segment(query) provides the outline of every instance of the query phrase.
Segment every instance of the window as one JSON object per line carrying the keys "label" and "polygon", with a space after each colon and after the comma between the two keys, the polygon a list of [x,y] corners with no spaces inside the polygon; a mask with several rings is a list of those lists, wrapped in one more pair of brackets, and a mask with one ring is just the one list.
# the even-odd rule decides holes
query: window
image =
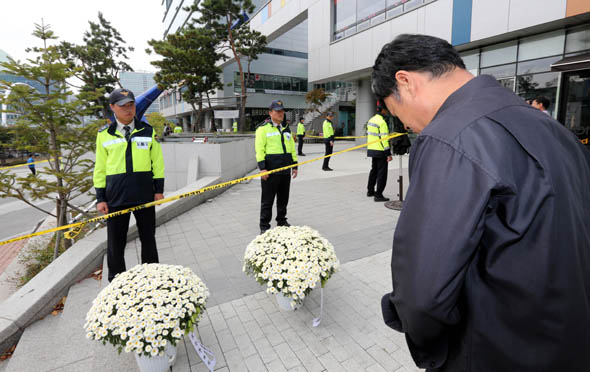
{"label": "window", "polygon": [[369,28],[391,18],[396,17],[404,13],[412,10],[422,5],[436,0],[333,0],[334,31],[333,36],[333,40],[338,40]]}
{"label": "window", "polygon": [[551,64],[555,63],[563,57],[560,55],[558,56],[550,57],[541,59],[531,60],[532,61],[519,62],[518,65],[517,74],[520,75],[543,72],[549,72]]}
{"label": "window", "polygon": [[580,28],[576,28],[569,31],[567,35],[566,40],[565,52],[568,53],[576,52],[586,50],[590,50],[590,25],[587,25]]}
{"label": "window", "polygon": [[518,56],[519,61],[527,60],[546,57],[548,56],[561,55],[564,49],[565,35],[564,29],[557,31],[525,38],[520,41]]}
{"label": "window", "polygon": [[511,63],[513,64],[508,64],[486,68],[482,68],[480,72],[482,74],[492,75],[497,79],[508,77],[514,77],[516,70],[516,63]]}
{"label": "window", "polygon": [[490,47],[482,49],[481,56],[481,67],[485,67],[502,64],[516,62],[517,44],[516,40],[510,42],[504,43]]}
{"label": "window", "polygon": [[476,51],[472,51],[461,53],[460,52],[461,58],[462,58],[467,70],[473,72],[477,75],[477,70],[479,67],[479,61],[480,57],[479,52],[477,49]]}
{"label": "window", "polygon": [[356,21],[356,0],[334,0],[334,17],[335,23],[334,28],[336,33],[343,31],[355,25]]}
{"label": "window", "polygon": [[533,99],[539,96],[546,96],[551,102],[548,112],[553,116],[556,109],[557,86],[559,77],[559,72],[548,72],[550,73],[545,73],[517,76],[517,89],[516,93],[520,96],[526,99]]}
{"label": "window", "polygon": [[382,13],[385,9],[385,0],[357,0],[357,22],[362,22],[370,19]]}
{"label": "window", "polygon": [[[246,85],[248,92],[255,93],[255,92],[264,93],[267,91],[281,91],[299,94],[302,92],[307,92],[307,79],[301,79],[303,78],[260,74],[251,73],[249,78],[246,79]],[[234,92],[239,93],[241,90],[239,72],[236,71],[234,75]]]}

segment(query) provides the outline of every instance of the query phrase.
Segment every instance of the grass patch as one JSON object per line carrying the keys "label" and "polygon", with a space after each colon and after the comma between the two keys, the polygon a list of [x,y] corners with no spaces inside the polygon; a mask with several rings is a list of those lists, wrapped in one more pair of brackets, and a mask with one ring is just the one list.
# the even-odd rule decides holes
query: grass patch
{"label": "grass patch", "polygon": [[[21,273],[17,282],[18,287],[22,287],[39,273],[53,261],[53,257],[55,246],[56,235],[54,234],[51,240],[47,245],[41,244],[31,247],[28,250],[22,257],[20,261],[24,266],[24,273]],[[85,237],[92,227],[93,226],[86,225],[77,237],[72,240],[72,244]],[[65,239],[62,234],[58,251],[58,257],[67,250],[65,243]]]}

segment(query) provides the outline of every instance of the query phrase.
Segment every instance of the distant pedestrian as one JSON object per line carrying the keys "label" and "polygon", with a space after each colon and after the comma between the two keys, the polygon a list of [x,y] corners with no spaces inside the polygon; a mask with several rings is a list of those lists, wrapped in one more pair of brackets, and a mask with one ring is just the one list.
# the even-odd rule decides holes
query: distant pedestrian
{"label": "distant pedestrian", "polygon": [[183,129],[181,125],[177,124],[174,129],[174,133],[177,134],[183,133]]}
{"label": "distant pedestrian", "polygon": [[232,126],[233,132],[236,133],[238,132],[238,122],[235,120],[234,119]]}
{"label": "distant pedestrian", "polygon": [[547,97],[543,96],[538,96],[532,101],[531,105],[536,108],[540,110],[546,114],[549,115],[548,109],[550,105],[550,101]]}
{"label": "distant pedestrian", "polygon": [[306,156],[302,151],[305,134],[305,130],[304,119],[305,118],[301,117],[298,124],[297,129],[298,149],[298,156]]}
{"label": "distant pedestrian", "polygon": [[392,160],[392,156],[389,141],[389,139],[385,139],[389,134],[389,128],[387,123],[384,118],[388,113],[384,105],[378,102],[377,108],[377,112],[374,116],[370,118],[367,124],[367,156],[372,159],[371,169],[369,175],[367,189],[367,197],[374,197],[374,202],[382,202],[389,201],[389,198],[384,197],[383,192],[386,186],[388,169],[388,163]]}
{"label": "distant pedestrian", "polygon": [[[331,111],[326,114],[326,118],[323,123],[323,133],[325,148],[325,156],[332,154],[334,145],[335,133],[333,127],[333,123],[334,115]],[[330,157],[324,159],[323,163],[322,170],[327,171],[334,171],[329,166]]]}
{"label": "distant pedestrian", "polygon": [[172,130],[170,124],[166,124],[164,130],[164,136],[169,136],[172,132]]}
{"label": "distant pedestrian", "polygon": [[[256,129],[255,146],[256,159],[259,169],[264,172],[297,163],[294,140],[289,127],[283,124],[285,114],[282,101],[273,101],[269,108],[270,121],[266,121]],[[261,183],[262,189],[260,215],[260,230],[261,234],[270,228],[270,223],[272,219],[272,209],[275,197],[277,201],[277,213],[276,220],[278,226],[291,226],[287,221],[287,206],[289,199],[291,177],[296,178],[298,171],[296,167],[269,175],[262,176]]]}
{"label": "distant pedestrian", "polygon": [[[110,107],[114,114],[110,123],[102,127],[97,135],[96,152],[96,160],[93,178],[97,201],[97,210],[103,214],[115,212],[164,198],[164,164],[161,146],[155,139],[155,128],[135,117],[136,113],[135,98],[131,91],[120,88],[113,91],[109,98]],[[111,281],[118,274],[126,270],[124,255],[130,218],[130,213],[108,218],[107,223],[107,250],[108,280]],[[155,217],[155,206],[134,211],[141,247],[141,263],[159,263],[155,237],[156,222]]]}
{"label": "distant pedestrian", "polygon": [[391,258],[392,292],[384,296],[381,303],[385,324],[404,333],[409,351],[418,367],[434,372],[517,372],[590,371],[590,155],[573,134],[558,122],[527,105],[525,101],[500,85],[494,77],[488,75],[472,76],[458,53],[447,41],[432,36],[402,34],[383,47],[373,67],[372,87],[377,99],[383,100],[391,114],[396,116],[418,136],[412,146],[409,163],[410,186],[395,230]]}
{"label": "distant pedestrian", "polygon": [[35,158],[34,160],[35,155],[33,154],[31,154],[27,161],[28,166],[30,170],[33,175],[36,175],[36,171],[34,161],[35,163]]}

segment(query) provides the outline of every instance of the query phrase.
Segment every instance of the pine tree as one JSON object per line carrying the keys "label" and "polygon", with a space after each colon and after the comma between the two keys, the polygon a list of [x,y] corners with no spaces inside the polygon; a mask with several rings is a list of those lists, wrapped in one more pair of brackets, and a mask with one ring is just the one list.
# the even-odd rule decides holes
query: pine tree
{"label": "pine tree", "polygon": [[[75,75],[82,83],[81,91],[93,92],[97,89],[103,89],[107,95],[120,86],[120,73],[124,71],[133,71],[132,67],[124,61],[128,59],[127,53],[132,52],[135,48],[126,46],[126,42],[115,28],[104,17],[99,11],[97,23],[89,21],[90,29],[84,33],[83,38],[84,44],[78,45],[63,41],[60,46],[61,51],[71,65],[79,67]],[[104,94],[96,99],[98,108],[94,114],[105,119],[110,115],[108,100]]]}
{"label": "pine tree", "polygon": [[250,0],[195,0],[192,6],[186,9],[191,11],[200,13],[201,17],[196,21],[200,26],[213,31],[218,41],[217,46],[220,53],[224,53],[230,51],[238,66],[239,72],[241,89],[240,102],[240,112],[239,131],[243,132],[245,125],[245,107],[247,98],[246,81],[246,73],[243,68],[242,59],[245,56],[249,64],[253,60],[263,51],[266,44],[266,37],[256,31],[252,31],[247,23],[244,22],[245,18],[245,14],[251,14],[255,7]]}
{"label": "pine tree", "polygon": [[[196,127],[191,129],[194,131],[201,126],[203,111],[203,103],[206,97],[209,111],[211,109],[210,94],[223,87],[219,77],[222,71],[216,64],[222,57],[216,50],[216,41],[213,31],[190,24],[174,34],[168,34],[165,40],[151,40],[147,42],[162,59],[151,63],[160,69],[155,75],[154,79],[162,89],[177,89],[181,86],[183,100],[191,105],[193,112],[197,112]],[[152,52],[148,48],[147,53]]]}
{"label": "pine tree", "polygon": [[[11,59],[0,66],[6,72],[38,83],[43,87],[40,92],[28,85],[0,81],[0,89],[12,91],[9,95],[0,97],[0,104],[8,104],[8,113],[16,113],[20,115],[11,131],[14,141],[12,145],[17,149],[39,154],[49,158],[48,167],[40,169],[37,175],[18,176],[10,170],[0,172],[0,197],[9,197],[16,198],[39,210],[56,217],[58,227],[67,224],[66,217],[68,209],[73,208],[71,201],[77,197],[88,192],[92,186],[92,175],[93,161],[84,156],[93,151],[98,122],[87,125],[83,124],[83,116],[92,114],[97,107],[93,104],[101,94],[101,90],[95,91],[86,90],[75,95],[66,82],[81,70],[64,61],[59,47],[51,44],[56,38],[49,25],[36,24],[33,35],[41,41],[42,46],[25,49],[32,56],[25,63]],[[56,200],[56,214],[37,206],[35,200]],[[54,257],[56,257],[61,233],[57,233]]]}

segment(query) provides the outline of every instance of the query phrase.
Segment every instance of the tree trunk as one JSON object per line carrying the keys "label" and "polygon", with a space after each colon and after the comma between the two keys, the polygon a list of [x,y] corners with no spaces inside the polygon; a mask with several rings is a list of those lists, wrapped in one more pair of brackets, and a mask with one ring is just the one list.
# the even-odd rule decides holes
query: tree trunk
{"label": "tree trunk", "polygon": [[[236,50],[231,29],[231,22],[228,22],[227,26],[228,30],[228,40],[235,59],[239,68],[240,76],[241,93],[240,102],[241,102],[240,109],[239,132],[243,133],[245,125],[245,105],[246,101],[245,98],[246,94],[245,81],[244,70],[241,61],[240,57]],[[229,18],[228,21],[232,21]]]}
{"label": "tree trunk", "polygon": [[211,112],[211,119],[210,117],[211,123],[211,131],[215,133],[216,133],[216,128],[214,115],[214,111],[211,104],[209,92],[207,91],[206,93],[208,105]]}

